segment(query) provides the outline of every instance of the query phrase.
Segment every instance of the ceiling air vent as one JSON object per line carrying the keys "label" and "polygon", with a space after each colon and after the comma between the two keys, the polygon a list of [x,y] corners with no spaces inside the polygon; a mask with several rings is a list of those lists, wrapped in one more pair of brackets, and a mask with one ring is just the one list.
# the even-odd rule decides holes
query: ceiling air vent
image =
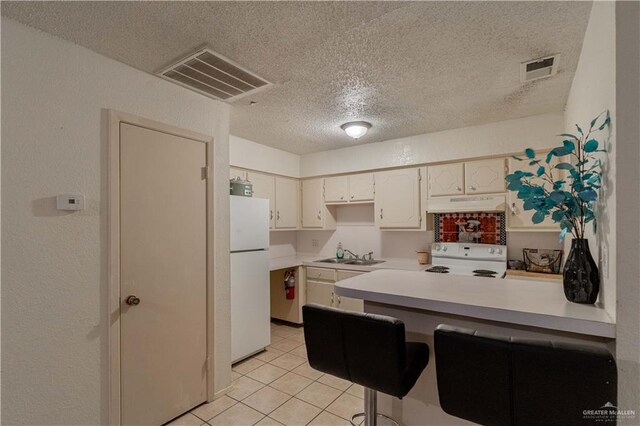
{"label": "ceiling air vent", "polygon": [[230,102],[261,89],[271,86],[271,84],[253,73],[243,68],[221,55],[207,48],[203,48],[194,53],[156,73],[161,77],[215,99]]}
{"label": "ceiling air vent", "polygon": [[520,76],[522,82],[527,82],[543,78],[551,77],[557,73],[559,57],[559,55],[555,55],[537,59],[523,63],[521,63],[521,69]]}

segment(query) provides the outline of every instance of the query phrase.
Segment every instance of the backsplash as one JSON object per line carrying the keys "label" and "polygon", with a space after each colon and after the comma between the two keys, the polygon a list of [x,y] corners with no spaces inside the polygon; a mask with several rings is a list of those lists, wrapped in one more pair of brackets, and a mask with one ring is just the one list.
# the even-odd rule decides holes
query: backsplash
{"label": "backsplash", "polygon": [[440,213],[434,214],[434,236],[435,242],[474,242],[488,244],[494,244],[507,245],[507,239],[505,217],[504,212],[476,212],[472,213]]}

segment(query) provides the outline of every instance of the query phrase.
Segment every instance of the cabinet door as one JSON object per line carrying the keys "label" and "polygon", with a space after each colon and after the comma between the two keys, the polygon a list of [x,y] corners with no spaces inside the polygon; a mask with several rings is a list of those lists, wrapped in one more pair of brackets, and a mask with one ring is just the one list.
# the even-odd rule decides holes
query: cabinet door
{"label": "cabinet door", "polygon": [[270,217],[269,224],[270,229],[274,228],[275,224],[275,180],[274,176],[256,172],[250,171],[247,174],[247,178],[253,185],[253,197],[258,198],[264,198],[269,200],[269,213]]}
{"label": "cabinet door", "polygon": [[302,228],[322,228],[323,224],[323,216],[322,216],[324,207],[323,198],[323,178],[302,181]]}
{"label": "cabinet door", "polygon": [[349,201],[374,201],[374,173],[364,173],[366,174],[349,175]]}
{"label": "cabinet door", "polygon": [[375,173],[376,190],[375,197],[375,206],[376,222],[380,228],[395,229],[405,229],[420,228],[421,223],[420,200],[420,168],[409,168],[404,169]]}
{"label": "cabinet door", "polygon": [[335,304],[336,307],[349,311],[360,312],[364,312],[364,305],[363,300],[342,296],[334,296]]}
{"label": "cabinet door", "polygon": [[505,179],[505,159],[495,159],[475,161],[465,163],[465,182],[467,194],[476,194],[504,192],[506,190]]}
{"label": "cabinet door", "polygon": [[[535,231],[560,232],[560,226],[554,223],[551,217],[547,217],[542,223],[537,224],[533,224],[532,217],[535,212],[534,210],[525,211],[523,206],[524,202],[516,196],[518,192],[508,191],[507,198],[508,205],[506,214],[507,220],[507,230],[512,231]],[[523,170],[528,169],[527,162],[523,162],[510,158],[508,164],[509,173],[513,173],[516,170]],[[554,176],[560,177],[564,175],[561,170],[554,170]],[[553,157],[551,164],[553,166],[558,163],[557,157]],[[538,158],[544,158],[546,153],[538,154]]]}
{"label": "cabinet door", "polygon": [[275,187],[276,191],[275,198],[275,211],[276,209],[275,226],[276,229],[294,229],[298,227],[299,194],[299,182],[294,179],[275,177]]}
{"label": "cabinet door", "polygon": [[[359,299],[342,296],[335,296],[334,300],[339,308],[351,311],[364,312],[363,300]],[[337,281],[361,275],[367,272],[361,272],[342,270],[337,270]]]}
{"label": "cabinet door", "polygon": [[458,195],[464,193],[464,167],[463,163],[455,163],[453,164],[449,164],[433,166],[428,167],[428,177],[429,197],[435,196]]}
{"label": "cabinet door", "polygon": [[348,200],[348,180],[347,176],[337,176],[335,177],[329,177],[324,179],[324,199],[325,203],[346,203]]}
{"label": "cabinet door", "polygon": [[326,306],[333,306],[335,296],[334,295],[334,285],[330,283],[318,282],[320,281],[306,280],[306,303],[315,303],[320,304]]}
{"label": "cabinet door", "polygon": [[237,168],[231,167],[230,168],[230,179],[240,178],[243,180],[247,179],[246,178],[246,172],[243,170]]}

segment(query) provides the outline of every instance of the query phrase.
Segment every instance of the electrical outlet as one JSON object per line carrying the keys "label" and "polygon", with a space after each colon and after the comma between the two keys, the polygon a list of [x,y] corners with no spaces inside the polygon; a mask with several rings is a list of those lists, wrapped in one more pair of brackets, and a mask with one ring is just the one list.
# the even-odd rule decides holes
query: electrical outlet
{"label": "electrical outlet", "polygon": [[313,239],[311,240],[312,246],[312,247],[316,247],[316,249],[319,245],[319,240],[317,239]]}

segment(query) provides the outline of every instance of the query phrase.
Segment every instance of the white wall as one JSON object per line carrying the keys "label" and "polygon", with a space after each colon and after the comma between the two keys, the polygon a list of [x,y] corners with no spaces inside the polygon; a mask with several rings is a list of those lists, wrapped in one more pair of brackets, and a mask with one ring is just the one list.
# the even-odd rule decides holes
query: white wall
{"label": "white wall", "polygon": [[[611,316],[615,319],[616,305],[616,272],[615,268],[616,254],[615,236],[616,232],[615,211],[611,208],[616,202],[616,193],[615,188],[616,172],[615,161],[617,148],[615,130],[616,126],[615,81],[615,2],[594,2],[580,57],[566,106],[565,117],[565,130],[571,133],[575,132],[575,124],[579,124],[582,128],[588,127],[590,121],[603,111],[609,110],[613,124],[606,148],[609,152],[602,157],[605,165],[603,170],[604,180],[597,211],[598,227],[597,236],[589,233],[590,247],[595,259],[599,263],[601,278],[601,292],[599,298]],[[601,132],[595,135],[602,143],[606,140],[608,132]],[[566,238],[565,248],[567,254],[570,247],[570,238]]]}
{"label": "white wall", "polygon": [[[110,320],[107,310],[107,109],[114,109],[215,136],[215,209],[216,352],[214,356],[217,389],[230,384],[228,264],[229,241],[228,176],[228,106],[41,32],[2,17],[2,264],[3,268],[2,341],[2,424],[70,424],[85,425],[106,424],[108,417],[108,359],[107,332]],[[55,210],[55,195],[66,192],[81,193],[86,196],[87,210],[73,213]]]}
{"label": "white wall", "polygon": [[616,2],[616,9],[616,124],[617,146],[616,157],[617,179],[616,188],[620,196],[616,198],[616,223],[621,225],[616,227],[616,262],[611,261],[611,267],[616,266],[617,326],[616,355],[619,372],[619,408],[636,410],[636,417],[624,420],[621,424],[637,425],[640,420],[640,327],[640,255],[640,136],[640,54],[640,2]]}
{"label": "white wall", "polygon": [[[364,205],[337,206],[337,225],[335,231],[318,231],[308,230],[298,231],[297,240],[297,249],[299,253],[314,255],[321,257],[334,257],[338,243],[342,242],[344,248],[350,250],[359,255],[373,251],[376,258],[400,258],[415,259],[417,250],[427,250],[433,240],[433,232],[417,231],[381,231],[374,226],[374,209],[372,204],[362,204]],[[314,247],[314,240],[318,242]]]}
{"label": "white wall", "polygon": [[536,149],[549,148],[558,142],[556,135],[564,129],[563,114],[545,114],[530,117],[450,130],[346,148],[303,155],[301,159],[300,172],[302,177],[352,172],[357,171],[447,161],[477,157],[509,154],[522,151],[528,147]]}
{"label": "white wall", "polygon": [[255,170],[257,170],[292,177],[300,177],[300,156],[238,137],[231,135],[229,137],[229,145],[230,165]]}

